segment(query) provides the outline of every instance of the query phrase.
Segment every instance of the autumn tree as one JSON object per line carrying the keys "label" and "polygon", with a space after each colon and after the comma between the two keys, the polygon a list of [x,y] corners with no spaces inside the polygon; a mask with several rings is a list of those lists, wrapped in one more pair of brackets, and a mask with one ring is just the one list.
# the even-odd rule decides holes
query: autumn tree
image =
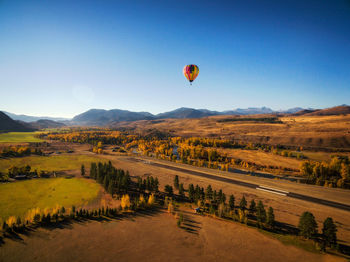
{"label": "autumn tree", "polygon": [[127,210],[130,206],[131,205],[130,198],[128,194],[126,194],[122,196],[121,202],[121,206],[123,210]]}

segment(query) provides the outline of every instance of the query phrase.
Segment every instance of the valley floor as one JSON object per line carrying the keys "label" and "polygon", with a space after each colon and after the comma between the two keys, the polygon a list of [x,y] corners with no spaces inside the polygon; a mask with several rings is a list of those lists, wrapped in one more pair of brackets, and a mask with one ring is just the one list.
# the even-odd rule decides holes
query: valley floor
{"label": "valley floor", "polygon": [[181,228],[177,227],[176,220],[173,215],[164,212],[154,213],[145,213],[140,215],[107,222],[90,222],[74,223],[65,227],[50,230],[46,229],[39,229],[20,239],[8,240],[0,247],[0,262],[23,261],[85,261],[211,261],[266,261],[270,262],[277,261],[345,261],[343,258],[310,252],[291,246],[284,245],[277,240],[263,234],[254,229],[235,223],[215,219],[194,214],[190,211],[184,211],[184,222]]}

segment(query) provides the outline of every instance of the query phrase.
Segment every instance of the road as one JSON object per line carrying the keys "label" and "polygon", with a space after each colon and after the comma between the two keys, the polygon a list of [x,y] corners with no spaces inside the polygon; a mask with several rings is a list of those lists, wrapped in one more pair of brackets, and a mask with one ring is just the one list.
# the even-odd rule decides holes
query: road
{"label": "road", "polygon": [[244,187],[247,187],[266,192],[305,201],[315,203],[322,205],[339,209],[350,212],[350,205],[345,204],[327,200],[306,195],[287,191],[275,188],[263,186],[256,184],[237,180],[225,177],[214,175],[202,172],[174,166],[164,164],[156,162],[142,160],[134,158],[129,158],[129,160],[134,161],[143,162],[150,165],[171,170],[189,174],[192,175],[214,180],[237,185]]}

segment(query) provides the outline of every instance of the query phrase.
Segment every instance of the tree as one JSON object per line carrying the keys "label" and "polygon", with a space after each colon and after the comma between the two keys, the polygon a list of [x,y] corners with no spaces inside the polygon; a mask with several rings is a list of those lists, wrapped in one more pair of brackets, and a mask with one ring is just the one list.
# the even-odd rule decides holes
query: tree
{"label": "tree", "polygon": [[84,178],[85,174],[85,167],[83,163],[81,166],[81,174]]}
{"label": "tree", "polygon": [[168,185],[165,185],[165,192],[170,196],[174,195],[173,194],[173,190],[172,186]]}
{"label": "tree", "polygon": [[155,202],[155,198],[154,194],[151,194],[148,199],[148,205],[150,206],[154,205]]}
{"label": "tree", "polygon": [[90,170],[90,177],[96,179],[97,177],[97,167],[96,163],[92,162],[94,163],[91,163]]}
{"label": "tree", "polygon": [[235,204],[235,199],[234,195],[230,195],[229,202],[229,206],[231,210],[234,210]]}
{"label": "tree", "polygon": [[111,193],[112,198],[113,197],[113,193],[114,189],[113,183],[109,183],[108,188],[108,190],[107,190],[110,195]]}
{"label": "tree", "polygon": [[213,191],[211,185],[208,185],[206,191],[205,196],[207,200],[212,200],[213,196]]}
{"label": "tree", "polygon": [[268,211],[267,216],[266,222],[268,226],[272,229],[274,228],[275,224],[275,219],[274,212],[272,207],[269,207]]}
{"label": "tree", "polygon": [[244,196],[243,196],[241,200],[239,205],[240,209],[245,210],[247,205],[247,202]]}
{"label": "tree", "polygon": [[182,182],[179,186],[179,195],[182,197],[184,197],[184,187]]}
{"label": "tree", "polygon": [[190,202],[193,202],[194,200],[194,185],[192,184],[190,184],[188,190],[188,195]]}
{"label": "tree", "polygon": [[301,215],[298,226],[300,235],[306,238],[310,238],[315,234],[317,233],[317,226],[318,228],[314,215],[310,212],[306,211]]}
{"label": "tree", "polygon": [[336,234],[337,230],[335,223],[334,223],[332,218],[328,217],[328,219],[327,217],[323,223],[322,236],[326,245],[327,246],[334,247],[337,243],[337,238]]}
{"label": "tree", "polygon": [[130,202],[130,198],[128,194],[124,194],[126,195],[123,195],[121,201],[121,205],[122,209],[126,210],[127,209],[129,208],[131,203]]}
{"label": "tree", "polygon": [[254,214],[256,211],[256,204],[253,198],[250,203],[249,210],[251,214]]}
{"label": "tree", "polygon": [[175,189],[179,189],[179,179],[178,175],[175,175],[174,182],[174,187]]}
{"label": "tree", "polygon": [[266,219],[266,212],[263,204],[261,200],[258,202],[257,211],[257,220],[260,227],[263,224],[261,223],[265,223]]}
{"label": "tree", "polygon": [[341,169],[340,173],[343,180],[345,181],[350,180],[350,166],[345,164],[346,163],[342,163],[341,165]]}

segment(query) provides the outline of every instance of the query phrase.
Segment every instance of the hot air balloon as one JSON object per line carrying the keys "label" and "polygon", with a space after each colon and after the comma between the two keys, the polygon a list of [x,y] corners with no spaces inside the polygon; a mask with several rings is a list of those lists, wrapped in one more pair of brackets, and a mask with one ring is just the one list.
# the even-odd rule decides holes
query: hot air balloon
{"label": "hot air balloon", "polygon": [[185,76],[189,81],[191,84],[192,86],[192,81],[194,81],[198,75],[199,73],[199,69],[197,65],[191,64],[190,65],[186,65],[183,70],[183,72]]}

